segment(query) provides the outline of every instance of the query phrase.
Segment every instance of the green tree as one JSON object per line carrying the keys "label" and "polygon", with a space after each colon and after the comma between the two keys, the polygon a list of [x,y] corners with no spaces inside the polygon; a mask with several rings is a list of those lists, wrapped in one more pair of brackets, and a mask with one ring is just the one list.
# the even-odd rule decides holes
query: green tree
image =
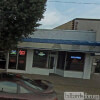
{"label": "green tree", "polygon": [[20,40],[24,37],[28,37],[29,34],[32,34],[33,30],[34,32],[36,28],[40,25],[39,22],[43,16],[43,12],[44,14],[46,4],[46,0],[0,0],[0,49],[6,50],[13,49],[17,47],[18,41],[22,41]]}

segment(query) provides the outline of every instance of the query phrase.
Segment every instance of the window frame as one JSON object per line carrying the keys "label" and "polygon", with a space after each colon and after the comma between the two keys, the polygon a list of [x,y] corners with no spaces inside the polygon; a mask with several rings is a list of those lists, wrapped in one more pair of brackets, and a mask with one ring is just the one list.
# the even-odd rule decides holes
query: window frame
{"label": "window frame", "polygon": [[[32,68],[38,68],[45,69],[49,69],[48,64],[49,52],[48,50],[44,50],[34,49],[33,52],[33,57]],[[36,51],[41,52],[47,53],[46,54],[46,60],[45,67],[35,66],[34,63],[35,53]],[[41,55],[41,57],[42,57],[42,56]]]}
{"label": "window frame", "polygon": [[[26,66],[27,54],[27,49],[22,48],[18,48],[17,50],[16,48],[16,68],[13,70],[21,70],[23,69],[18,69],[19,59],[19,55],[20,57],[19,52],[21,50],[25,50],[26,51],[25,58],[25,68],[22,70],[26,70]],[[8,65],[8,69],[12,69],[13,68],[9,68],[9,63]],[[10,58],[10,51],[9,53],[9,58]],[[9,62],[10,64],[10,61]],[[10,59],[9,59],[9,60],[10,60]]]}
{"label": "window frame", "polygon": [[[67,52],[66,57],[66,62],[65,71],[70,71],[79,72],[83,72],[84,71],[85,57],[85,53],[81,52]],[[72,68],[70,67],[74,65],[75,68],[75,66],[73,62],[75,62],[75,61],[79,62],[75,64],[79,64],[79,67],[76,67],[76,69],[72,69],[74,68],[70,69]],[[77,56],[81,57],[81,59],[71,58],[71,56],[75,57],[79,57]],[[70,63],[70,64],[69,65],[69,63]]]}

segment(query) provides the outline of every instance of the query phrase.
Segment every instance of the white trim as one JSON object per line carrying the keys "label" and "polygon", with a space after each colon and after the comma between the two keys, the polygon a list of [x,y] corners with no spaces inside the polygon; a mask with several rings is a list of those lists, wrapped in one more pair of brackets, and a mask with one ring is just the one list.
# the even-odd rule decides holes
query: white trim
{"label": "white trim", "polygon": [[64,76],[64,70],[58,69],[57,68],[55,73],[58,75],[63,76]]}
{"label": "white trim", "polygon": [[89,55],[91,54],[87,54],[85,55],[85,59],[84,70],[83,79],[90,79],[91,74],[92,70],[92,66],[93,56]]}
{"label": "white trim", "polygon": [[54,69],[49,69],[49,74],[52,73],[54,73]]}
{"label": "white trim", "polygon": [[31,68],[29,75],[30,74],[36,74],[45,75],[49,75],[49,69],[42,68],[44,69],[40,68]]}
{"label": "white trim", "polygon": [[77,78],[83,78],[83,72],[73,71],[64,71],[64,77],[68,77]]}
{"label": "white trim", "polygon": [[13,69],[7,69],[7,72],[18,73],[26,73],[26,71]]}

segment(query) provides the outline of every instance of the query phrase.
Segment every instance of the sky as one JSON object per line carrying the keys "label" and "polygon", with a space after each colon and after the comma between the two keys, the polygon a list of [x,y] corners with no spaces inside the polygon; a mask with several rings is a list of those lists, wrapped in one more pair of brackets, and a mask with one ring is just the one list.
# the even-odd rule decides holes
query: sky
{"label": "sky", "polygon": [[[52,29],[58,26],[67,22],[76,18],[89,18],[96,19],[100,19],[100,0],[48,0],[46,4],[46,10],[44,14],[44,18],[38,23],[43,24],[38,28],[41,29]],[[65,3],[49,2],[52,1],[56,1],[67,2],[71,2],[86,3],[98,3],[96,4],[75,4],[69,3]]]}

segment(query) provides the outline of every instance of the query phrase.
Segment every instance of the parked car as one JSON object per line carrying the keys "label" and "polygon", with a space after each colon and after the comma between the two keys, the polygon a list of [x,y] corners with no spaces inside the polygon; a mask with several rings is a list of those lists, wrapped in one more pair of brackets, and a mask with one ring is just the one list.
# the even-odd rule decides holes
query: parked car
{"label": "parked car", "polygon": [[54,90],[53,91],[53,87],[52,85],[49,81],[43,80],[32,80],[24,77],[18,74],[6,73],[0,73],[0,100],[57,100],[56,94]]}

